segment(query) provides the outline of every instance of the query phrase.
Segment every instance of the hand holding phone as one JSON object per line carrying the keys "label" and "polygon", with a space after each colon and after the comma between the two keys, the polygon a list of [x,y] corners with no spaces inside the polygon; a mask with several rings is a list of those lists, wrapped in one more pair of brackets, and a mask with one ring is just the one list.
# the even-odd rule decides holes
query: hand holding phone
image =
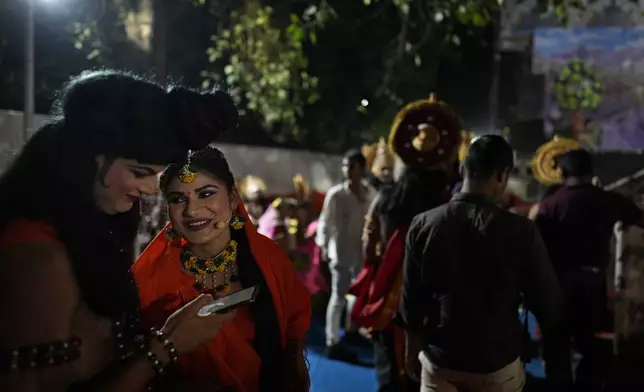
{"label": "hand holding phone", "polygon": [[205,317],[216,314],[223,314],[231,311],[245,305],[255,302],[259,293],[260,286],[256,285],[249,288],[238,291],[224,297],[219,298],[204,306],[197,312],[198,316]]}
{"label": "hand holding phone", "polygon": [[233,320],[235,313],[234,311],[223,314],[214,314],[208,317],[200,317],[197,315],[200,309],[212,303],[214,298],[209,294],[202,294],[194,300],[180,308],[167,319],[164,326],[161,330],[168,339],[174,343],[174,346],[180,355],[189,352],[198,347],[213,340],[225,324]]}

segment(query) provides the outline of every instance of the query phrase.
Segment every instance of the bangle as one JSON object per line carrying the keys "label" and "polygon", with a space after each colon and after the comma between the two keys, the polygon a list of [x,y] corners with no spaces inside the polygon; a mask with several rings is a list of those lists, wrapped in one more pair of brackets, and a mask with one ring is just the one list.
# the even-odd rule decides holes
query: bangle
{"label": "bangle", "polygon": [[164,367],[162,363],[158,358],[156,354],[151,351],[148,351],[147,356],[148,361],[149,361],[152,366],[154,371],[158,374],[162,374],[164,370]]}
{"label": "bangle", "polygon": [[162,344],[163,348],[167,351],[171,363],[177,363],[179,356],[178,352],[174,346],[173,342],[165,336],[165,334],[161,330],[152,329],[151,332],[152,336],[158,340]]}

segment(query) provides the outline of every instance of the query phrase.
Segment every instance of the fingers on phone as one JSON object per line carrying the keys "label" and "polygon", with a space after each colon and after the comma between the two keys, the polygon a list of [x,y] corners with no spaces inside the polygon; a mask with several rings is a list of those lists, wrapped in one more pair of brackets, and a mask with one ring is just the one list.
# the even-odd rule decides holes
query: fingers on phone
{"label": "fingers on phone", "polygon": [[210,303],[214,300],[213,296],[210,294],[201,294],[193,300],[186,305],[192,307],[199,309],[204,306],[209,304]]}
{"label": "fingers on phone", "polygon": [[221,313],[216,313],[206,316],[207,317],[212,318],[212,321],[216,323],[225,323],[230,321],[234,318],[236,314],[236,310],[232,310],[227,312]]}

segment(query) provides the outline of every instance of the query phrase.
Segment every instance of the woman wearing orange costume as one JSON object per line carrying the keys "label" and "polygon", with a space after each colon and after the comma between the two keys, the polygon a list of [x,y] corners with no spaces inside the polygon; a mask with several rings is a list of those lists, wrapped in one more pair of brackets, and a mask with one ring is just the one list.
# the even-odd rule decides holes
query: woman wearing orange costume
{"label": "woman wearing orange costume", "polygon": [[392,149],[405,165],[405,171],[394,185],[382,188],[372,205],[366,220],[364,239],[365,253],[365,266],[352,287],[352,293],[359,297],[351,314],[354,324],[371,329],[374,342],[374,353],[379,384],[379,391],[419,390],[419,385],[406,375],[405,362],[405,337],[402,329],[396,326],[393,321],[399,298],[402,281],[402,267],[404,255],[404,243],[407,228],[414,216],[449,201],[451,194],[450,173],[456,161],[461,129],[460,121],[447,105],[431,98],[409,104],[399,113],[394,122],[389,140]]}
{"label": "woman wearing orange costume", "polygon": [[191,153],[186,162],[169,166],[161,176],[160,187],[168,202],[170,221],[167,232],[159,234],[141,256],[133,268],[140,295],[143,324],[149,327],[160,327],[167,316],[202,293],[209,293],[218,298],[239,290],[256,285],[260,285],[260,293],[255,303],[238,309],[232,321],[223,325],[216,338],[197,350],[179,356],[173,373],[181,379],[203,380],[221,388],[244,392],[265,391],[307,391],[309,386],[304,347],[305,336],[310,324],[310,302],[308,293],[298,279],[297,274],[286,255],[274,242],[259,234],[250,222],[234,185],[234,180],[223,154],[212,146],[203,150]]}

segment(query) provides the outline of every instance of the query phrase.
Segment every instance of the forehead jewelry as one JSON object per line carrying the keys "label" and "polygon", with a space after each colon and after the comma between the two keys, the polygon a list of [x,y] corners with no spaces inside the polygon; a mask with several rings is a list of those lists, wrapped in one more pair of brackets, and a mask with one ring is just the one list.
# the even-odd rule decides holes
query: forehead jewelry
{"label": "forehead jewelry", "polygon": [[191,166],[190,151],[189,153],[188,160],[186,164],[182,166],[178,174],[178,178],[179,178],[181,182],[186,183],[188,184],[193,182],[196,178],[198,176],[198,172],[193,170]]}
{"label": "forehead jewelry", "polygon": [[191,183],[197,178],[198,174],[198,172],[192,170],[192,169],[189,164],[185,164],[181,169],[179,172],[178,177],[182,183]]}

